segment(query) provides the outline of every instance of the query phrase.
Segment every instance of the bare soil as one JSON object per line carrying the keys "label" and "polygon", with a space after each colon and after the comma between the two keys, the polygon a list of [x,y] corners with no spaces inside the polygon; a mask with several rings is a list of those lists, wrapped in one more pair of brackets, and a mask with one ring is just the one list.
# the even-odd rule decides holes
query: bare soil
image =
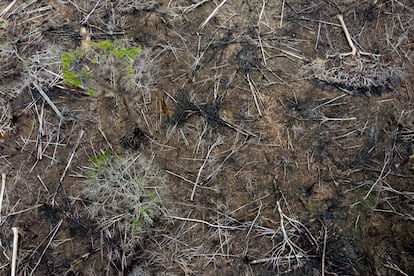
{"label": "bare soil", "polygon": [[[10,275],[13,246],[12,226],[19,229],[17,275],[410,275],[414,275],[414,96],[413,90],[414,35],[414,4],[410,0],[350,1],[266,1],[244,0],[223,1],[199,0],[158,1],[121,0],[68,1],[37,0],[0,3],[0,113],[0,172],[7,176],[1,211],[0,275]],[[105,150],[118,157],[141,154],[152,160],[166,179],[166,187],[156,189],[164,211],[153,215],[153,223],[142,231],[140,241],[126,258],[115,258],[113,252],[122,252],[123,234],[115,231],[108,238],[104,228],[87,210],[93,200],[83,194],[92,160]],[[125,72],[118,68],[95,68],[90,82],[81,87],[66,85],[63,80],[61,54],[85,47],[85,43],[119,39],[143,47],[139,57],[140,87],[126,89]],[[351,51],[337,14],[341,14],[358,52],[350,55],[340,55]],[[88,87],[98,91],[95,95],[88,93]]]}

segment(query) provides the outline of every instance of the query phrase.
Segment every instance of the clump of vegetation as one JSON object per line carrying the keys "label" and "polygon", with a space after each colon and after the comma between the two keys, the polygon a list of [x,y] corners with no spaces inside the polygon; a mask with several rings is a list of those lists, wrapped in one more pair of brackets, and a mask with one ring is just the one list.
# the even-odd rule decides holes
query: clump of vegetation
{"label": "clump of vegetation", "polygon": [[151,57],[151,51],[148,49],[143,49],[139,54],[138,58],[135,58],[134,60],[127,68],[126,74],[124,76],[121,80],[121,84],[123,89],[130,92],[136,91],[140,91],[145,101],[149,101],[151,92],[152,86],[156,84],[156,77],[158,72],[158,68],[156,64]]}
{"label": "clump of vegetation", "polygon": [[61,58],[61,59],[63,66],[63,73],[62,71],[63,77],[63,82],[65,85],[69,85],[79,87],[82,85],[82,82],[76,73],[72,70],[72,66],[75,60],[75,56],[68,52],[63,52]]}
{"label": "clump of vegetation", "polygon": [[16,97],[28,88],[33,87],[33,84],[38,84],[39,86],[49,88],[54,86],[60,82],[61,60],[60,56],[62,51],[61,47],[53,44],[50,44],[46,47],[39,50],[24,57],[21,57],[15,45],[9,44],[0,45],[0,64],[4,65],[0,74],[0,89],[7,97],[12,98]]}
{"label": "clump of vegetation", "polygon": [[159,217],[165,212],[160,198],[158,193],[165,187],[165,178],[161,172],[152,161],[140,154],[126,157],[118,157],[113,155],[107,150],[91,159],[91,166],[87,171],[87,178],[84,183],[82,193],[85,199],[90,202],[86,208],[91,218],[96,220],[106,239],[117,246],[111,246],[109,254],[112,261],[120,261],[122,264],[122,268],[126,268],[128,262],[134,253],[134,249],[141,244],[142,239],[148,234],[155,219]]}
{"label": "clump of vegetation", "polygon": [[339,88],[345,89],[348,93],[357,94],[369,95],[378,91],[392,89],[394,84],[399,82],[405,78],[402,69],[386,66],[378,60],[371,61],[362,59],[352,60],[346,62],[341,59],[338,65],[338,61],[326,60],[319,59],[314,62],[306,66],[305,70],[309,76]]}
{"label": "clump of vegetation", "polygon": [[96,91],[100,86],[105,87],[111,87],[122,76],[126,75],[127,80],[136,80],[135,74],[136,70],[134,65],[141,51],[141,46],[130,46],[124,41],[119,39],[114,41],[108,40],[89,43],[86,47],[70,52],[63,52],[61,56],[62,68],[63,84],[69,86],[85,89],[92,95],[95,95]]}
{"label": "clump of vegetation", "polygon": [[381,60],[381,55],[362,51],[355,45],[344,21],[343,15],[339,14],[337,17],[341,25],[351,51],[344,53],[337,53],[333,55],[327,55],[327,60],[317,59],[305,67],[305,71],[313,78],[320,80],[351,94],[360,94],[370,96],[373,92],[378,94],[384,90],[393,90],[393,86],[404,79],[405,75],[403,70],[389,65]]}

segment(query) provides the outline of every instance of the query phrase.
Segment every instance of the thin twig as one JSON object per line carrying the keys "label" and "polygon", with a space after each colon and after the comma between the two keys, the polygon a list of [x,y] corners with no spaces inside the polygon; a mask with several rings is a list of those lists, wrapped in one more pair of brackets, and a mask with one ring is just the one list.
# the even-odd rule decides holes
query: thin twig
{"label": "thin twig", "polygon": [[388,260],[387,263],[383,263],[384,266],[391,269],[396,271],[400,273],[400,274],[404,276],[406,276],[410,275],[401,270],[401,268],[397,267],[399,266],[395,264]]}
{"label": "thin twig", "polygon": [[62,114],[56,106],[47,95],[43,90],[41,86],[35,82],[34,81],[34,85],[37,90],[46,101],[48,103],[58,116],[61,120],[63,117],[63,115]]}
{"label": "thin twig", "polygon": [[82,137],[84,133],[84,130],[81,130],[79,137],[76,144],[75,145],[69,158],[68,162],[60,179],[60,182],[62,182],[69,168],[75,153]]}
{"label": "thin twig", "polygon": [[257,135],[245,129],[241,128],[241,126],[239,126],[229,121],[225,118],[222,117],[220,118],[223,123],[224,124],[231,129],[232,129],[237,132],[239,132],[246,136],[257,137]]}
{"label": "thin twig", "polygon": [[197,8],[208,2],[212,1],[210,0],[204,0],[197,2],[189,6],[184,7],[180,7],[181,11],[182,9],[182,14],[185,14],[191,12]]}
{"label": "thin twig", "polygon": [[50,193],[49,189],[48,188],[43,181],[39,175],[37,175],[37,177],[40,182],[48,193]]}
{"label": "thin twig", "polygon": [[321,269],[321,275],[324,276],[325,276],[325,263],[326,253],[327,237],[327,227],[328,226],[324,225],[324,237],[323,250],[322,254]]}
{"label": "thin twig", "polygon": [[[364,199],[367,199],[376,186],[379,184],[382,186],[382,182],[384,178],[388,176],[391,171],[391,170],[389,167],[389,165],[392,160],[392,151],[395,149],[391,148],[393,149],[387,152],[386,153],[384,157],[384,163],[379,175],[377,179],[371,187],[365,196]],[[379,193],[381,189],[378,189]],[[387,171],[386,173],[386,169],[388,169]]]}
{"label": "thin twig", "polygon": [[101,119],[99,115],[98,116],[98,130],[101,134],[104,139],[108,145],[112,152],[115,152],[112,146],[112,145],[107,138],[105,133],[104,133]]}
{"label": "thin twig", "polygon": [[[38,160],[42,160],[43,158],[43,145],[42,138],[45,134],[44,124],[45,120],[44,115],[44,101],[41,106],[40,114],[36,104],[34,105],[36,113],[38,118],[39,124],[37,138],[37,144],[36,142],[37,148],[37,152],[36,159]],[[45,147],[46,149],[48,145],[46,143]]]}
{"label": "thin twig", "polygon": [[209,157],[214,148],[223,143],[223,142],[220,136],[210,147],[207,153],[203,163],[198,172],[197,177],[195,181],[191,195],[190,200],[193,201],[194,199],[195,192],[199,182],[201,175],[202,172],[209,159]]}
{"label": "thin twig", "polygon": [[347,93],[343,94],[339,96],[329,100],[328,101],[321,104],[312,109],[312,111],[314,111],[319,108],[326,105],[331,103],[339,99],[348,95],[350,94],[345,94]]}
{"label": "thin twig", "polygon": [[45,247],[38,261],[35,266],[32,270],[30,274],[30,276],[32,276],[39,265],[42,259],[45,254],[51,243],[55,237],[57,233],[60,228],[60,227],[63,222],[63,220],[60,220],[58,224],[54,227],[56,229],[54,229],[52,234],[47,245]]}
{"label": "thin twig", "polygon": [[188,179],[180,175],[168,170],[166,170],[167,173],[172,175],[183,180],[184,181],[190,183],[194,185],[195,183],[195,182]]}
{"label": "thin twig", "polygon": [[285,5],[285,0],[283,0],[282,4],[281,15],[279,27],[282,28],[283,26],[284,9]]}
{"label": "thin twig", "polygon": [[[341,26],[346,37],[347,42],[350,48],[351,48],[351,52],[343,53],[339,53],[339,57],[353,56],[353,57],[362,55],[365,56],[369,56],[376,57],[381,56],[376,54],[375,54],[358,50],[354,43],[346,25],[344,21],[343,16],[342,14],[338,14],[337,17],[340,22]],[[327,57],[335,57],[338,55],[329,55]]]}
{"label": "thin twig", "polygon": [[291,260],[295,260],[305,258],[305,255],[304,255],[300,253],[299,254],[286,256],[280,256],[268,258],[258,259],[253,260],[248,263],[253,264],[258,264],[262,263],[273,262],[278,261],[276,262],[288,261],[290,264]]}
{"label": "thin twig", "polygon": [[18,227],[12,227],[13,237],[13,250],[12,257],[11,272],[11,276],[15,276],[16,274],[17,257],[18,247],[18,242],[19,234]]}
{"label": "thin twig", "polygon": [[260,33],[261,33],[261,21],[263,16],[266,3],[266,0],[263,0],[262,7],[259,15],[258,24],[258,39],[261,50],[263,61],[263,62],[266,67],[267,63],[265,53],[263,46],[263,45]]}
{"label": "thin twig", "polygon": [[256,216],[251,224],[251,226],[247,234],[247,236],[249,236],[256,222],[261,214],[262,207],[263,205],[261,200],[260,199],[260,204],[259,209]]}
{"label": "thin twig", "polygon": [[0,13],[0,17],[4,17],[5,14],[14,6],[17,1],[18,0],[14,0]]}
{"label": "thin twig", "polygon": [[197,219],[188,218],[182,217],[172,216],[168,216],[169,218],[184,221],[194,222],[197,223],[201,223],[213,228],[217,228],[233,230],[243,230],[247,228],[242,225],[240,226],[229,226],[217,224],[213,224],[209,222],[203,220]]}
{"label": "thin twig", "polygon": [[[58,144],[59,146],[60,133],[61,127],[63,122],[62,117],[59,121],[59,122],[56,135],[56,141],[55,146],[53,152],[51,165],[53,165],[54,160],[56,156],[57,150]],[[51,138],[52,140],[52,137]]]}
{"label": "thin twig", "polygon": [[2,173],[2,181],[0,195],[0,226],[2,222],[1,210],[2,208],[2,203],[4,195],[6,179],[6,174]]}
{"label": "thin twig", "polygon": [[313,22],[326,25],[330,25],[338,27],[341,27],[341,25],[339,24],[327,21],[311,19],[312,18],[307,18],[303,16],[297,18],[298,20],[302,20],[306,21]]}
{"label": "thin twig", "polygon": [[40,207],[44,205],[45,204],[38,204],[36,205],[31,207],[18,211],[8,213],[6,217],[12,216],[24,213]]}
{"label": "thin twig", "polygon": [[315,45],[314,50],[317,50],[319,41],[320,39],[321,23],[318,23],[318,29]]}
{"label": "thin twig", "polygon": [[262,113],[260,107],[258,99],[258,95],[259,97],[260,95],[255,85],[251,79],[249,74],[246,74],[246,78],[253,96],[254,101],[258,112],[260,117],[262,117]]}
{"label": "thin twig", "polygon": [[207,18],[199,27],[200,30],[204,29],[204,28],[206,25],[211,19],[211,18],[215,16],[219,10],[227,1],[228,0],[223,0],[213,11]]}
{"label": "thin twig", "polygon": [[81,20],[81,24],[84,25],[89,19],[89,18],[93,13],[96,9],[100,3],[101,0],[98,0],[90,12]]}

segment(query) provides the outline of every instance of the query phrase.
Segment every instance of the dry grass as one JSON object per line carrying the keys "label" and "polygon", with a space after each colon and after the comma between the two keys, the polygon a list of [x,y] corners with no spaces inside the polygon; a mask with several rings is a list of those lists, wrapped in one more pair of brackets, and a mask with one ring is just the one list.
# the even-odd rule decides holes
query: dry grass
{"label": "dry grass", "polygon": [[[407,243],[412,220],[413,192],[410,185],[413,169],[413,130],[412,89],[413,53],[412,44],[413,8],[409,1],[378,1],[353,4],[315,1],[310,5],[305,1],[141,1],[137,0],[35,1],[2,4],[0,37],[0,137],[0,168],[11,173],[10,185],[6,185],[2,209],[0,244],[3,252],[1,268],[11,267],[10,245],[12,227],[18,226],[27,231],[21,238],[17,268],[23,274],[36,273],[109,275],[117,272],[132,275],[177,274],[288,274],[401,273],[412,270],[410,251],[405,253],[401,244]],[[76,57],[69,67],[83,76],[81,85],[71,85],[64,81],[62,52],[72,53]],[[139,54],[120,59],[98,47],[104,40],[121,50],[142,48]],[[383,260],[371,251],[384,253],[382,248],[392,248],[392,257]],[[407,239],[401,242],[391,239],[389,233]]]}
{"label": "dry grass", "polygon": [[11,109],[9,102],[6,99],[2,98],[0,100],[0,136],[4,136],[8,133],[12,132],[13,130],[12,124],[11,122],[12,118]]}

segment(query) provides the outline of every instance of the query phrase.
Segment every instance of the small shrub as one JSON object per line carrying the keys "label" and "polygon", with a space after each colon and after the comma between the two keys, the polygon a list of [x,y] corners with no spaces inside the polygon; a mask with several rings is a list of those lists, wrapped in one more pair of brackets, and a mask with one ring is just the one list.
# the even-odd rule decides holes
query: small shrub
{"label": "small shrub", "polygon": [[126,68],[126,73],[121,80],[121,86],[124,90],[129,92],[140,91],[145,101],[149,101],[152,88],[156,83],[156,79],[158,71],[158,66],[154,62],[151,57],[151,51],[148,49],[143,49],[140,53],[138,58],[134,59],[132,63]]}
{"label": "small shrub", "polygon": [[64,85],[82,88],[87,90],[90,95],[95,95],[98,88],[95,84],[100,84],[104,87],[111,87],[107,83],[109,78],[117,80],[126,73],[131,78],[134,71],[134,63],[139,57],[141,50],[141,46],[130,46],[123,40],[106,40],[98,42],[91,42],[88,47],[83,48],[70,52],[63,52],[61,56],[63,83]]}
{"label": "small shrub", "polygon": [[20,56],[16,47],[10,44],[0,45],[0,63],[2,66],[2,72],[0,72],[0,90],[5,93],[9,97],[15,97],[22,93],[26,88],[31,86],[36,83],[44,87],[51,87],[56,85],[60,80],[61,63],[60,59],[61,49],[56,45],[51,44],[46,47],[47,48],[41,49],[30,55],[26,56]]}
{"label": "small shrub", "polygon": [[141,244],[142,239],[148,234],[155,219],[159,217],[165,212],[160,199],[158,195],[158,191],[164,189],[165,183],[165,178],[161,172],[152,161],[139,154],[127,157],[115,157],[107,150],[95,157],[91,158],[91,166],[87,171],[87,179],[83,184],[82,195],[91,202],[86,208],[91,218],[96,220],[107,239],[117,246],[111,250],[111,259],[121,261],[124,269],[126,263],[134,253],[134,249]]}
{"label": "small shrub", "polygon": [[61,56],[62,66],[63,84],[66,85],[78,87],[82,86],[82,82],[78,75],[73,71],[72,70],[72,64],[73,64],[75,60],[75,56],[72,54],[68,52],[63,52]]}

